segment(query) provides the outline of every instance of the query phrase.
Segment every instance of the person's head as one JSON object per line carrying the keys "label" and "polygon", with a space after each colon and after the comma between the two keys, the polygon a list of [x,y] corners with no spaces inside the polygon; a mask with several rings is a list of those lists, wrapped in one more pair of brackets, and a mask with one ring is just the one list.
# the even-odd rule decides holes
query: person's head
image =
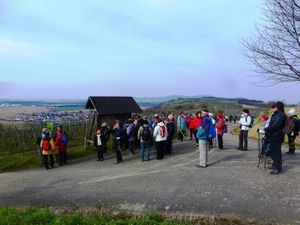
{"label": "person's head", "polygon": [[101,133],[100,129],[97,129],[96,131],[96,135],[100,135]]}
{"label": "person's head", "polygon": [[143,120],[143,125],[148,126],[146,125],[150,125],[149,124],[148,120]]}
{"label": "person's head", "polygon": [[45,133],[49,130],[47,128],[43,128],[42,131],[44,133]]}
{"label": "person's head", "polygon": [[157,120],[157,123],[161,123],[162,122],[162,118],[159,117]]}
{"label": "person's head", "polygon": [[196,114],[197,117],[200,118],[202,114],[201,110],[200,112],[199,110]]}
{"label": "person's head", "polygon": [[63,131],[61,126],[58,126],[57,128],[57,132],[60,133],[64,132]]}
{"label": "person's head", "polygon": [[180,116],[184,116],[184,112],[180,112],[179,116],[180,114]]}
{"label": "person's head", "polygon": [[287,112],[288,116],[292,117],[297,115],[297,112],[295,108],[291,108],[288,112],[288,114]]}
{"label": "person's head", "polygon": [[209,116],[209,117],[213,118],[214,114],[210,112],[209,114],[208,112]]}
{"label": "person's head", "polygon": [[284,103],[280,101],[277,101],[276,103],[272,105],[272,111],[274,112],[279,111],[284,112]]}
{"label": "person's head", "polygon": [[222,111],[219,111],[218,116],[218,118],[223,118],[223,114]]}
{"label": "person's head", "polygon": [[243,109],[242,112],[244,114],[249,114],[249,109]]}
{"label": "person's head", "polygon": [[203,117],[207,116],[209,112],[207,109],[203,109],[201,114],[202,116]]}
{"label": "person's head", "polygon": [[269,119],[267,115],[263,114],[261,117],[261,121],[264,122],[268,120]]}

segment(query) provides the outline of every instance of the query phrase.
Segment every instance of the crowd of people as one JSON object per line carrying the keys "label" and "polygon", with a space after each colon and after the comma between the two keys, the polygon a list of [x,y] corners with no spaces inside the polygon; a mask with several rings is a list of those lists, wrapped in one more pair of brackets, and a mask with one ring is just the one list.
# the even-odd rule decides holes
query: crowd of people
{"label": "crowd of people", "polygon": [[[181,111],[176,119],[174,113],[170,113],[164,116],[156,114],[150,121],[147,117],[136,115],[124,122],[117,120],[111,128],[105,121],[96,131],[93,141],[97,154],[97,161],[103,161],[107,151],[107,143],[112,136],[116,160],[115,163],[119,163],[123,162],[122,151],[127,148],[131,154],[135,154],[139,151],[141,161],[150,161],[154,147],[156,150],[156,160],[162,160],[167,155],[171,155],[173,150],[173,141],[176,135],[178,140],[183,141],[187,136],[199,149],[199,163],[196,167],[205,168],[208,166],[208,151],[213,147],[215,142],[218,149],[223,150],[223,135],[228,132],[226,121],[235,123],[237,118],[234,116],[225,117],[222,110],[215,115],[204,109],[194,114],[186,114]],[[276,102],[272,107],[272,116],[264,115],[261,116],[261,127],[256,130],[262,140],[263,151],[269,158],[271,173],[273,175],[282,173],[282,157],[281,148],[284,141],[284,136],[287,135],[289,147],[288,155],[295,155],[295,140],[299,133],[299,122],[296,109],[290,109],[286,115],[284,111],[284,104],[281,102]],[[54,168],[55,154],[58,152],[60,166],[67,164],[67,149],[68,137],[61,127],[58,127],[56,133],[50,131],[44,128],[36,143],[39,149],[42,161],[46,169]],[[248,151],[248,134],[254,123],[254,119],[251,115],[249,109],[243,109],[239,121],[240,129],[237,150]]]}

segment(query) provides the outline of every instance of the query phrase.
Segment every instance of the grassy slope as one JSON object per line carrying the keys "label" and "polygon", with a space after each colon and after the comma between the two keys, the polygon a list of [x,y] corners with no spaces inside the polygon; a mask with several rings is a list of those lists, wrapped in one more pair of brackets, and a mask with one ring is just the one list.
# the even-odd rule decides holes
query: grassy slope
{"label": "grassy slope", "polygon": [[132,216],[125,214],[105,214],[96,211],[90,212],[77,212],[67,211],[61,212],[47,209],[27,208],[9,208],[0,206],[0,225],[73,225],[103,224],[104,225],[186,225],[190,224],[217,225],[239,225],[250,224],[254,225],[259,223],[249,221],[243,222],[235,219],[215,218],[202,218],[191,220],[182,220],[168,219],[158,214],[149,214],[145,216]]}

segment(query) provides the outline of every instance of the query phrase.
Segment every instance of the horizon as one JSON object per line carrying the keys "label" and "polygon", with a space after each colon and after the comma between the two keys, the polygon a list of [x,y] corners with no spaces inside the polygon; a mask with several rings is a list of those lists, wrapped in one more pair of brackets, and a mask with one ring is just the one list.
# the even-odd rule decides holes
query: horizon
{"label": "horizon", "polygon": [[225,98],[234,98],[261,99],[265,101],[282,101],[298,103],[299,99],[296,93],[300,87],[299,83],[285,83],[269,86],[262,82],[262,76],[252,72],[253,68],[242,54],[243,48],[240,39],[247,39],[255,33],[255,23],[263,23],[261,8],[263,0],[247,1],[234,0],[207,2],[192,0],[187,4],[178,0],[163,0],[95,1],[81,2],[50,0],[32,2],[27,0],[0,1],[0,65],[1,69],[0,82],[0,99],[85,99],[85,96],[148,96],[155,97],[175,95],[195,96],[202,92],[209,96],[221,96]]}

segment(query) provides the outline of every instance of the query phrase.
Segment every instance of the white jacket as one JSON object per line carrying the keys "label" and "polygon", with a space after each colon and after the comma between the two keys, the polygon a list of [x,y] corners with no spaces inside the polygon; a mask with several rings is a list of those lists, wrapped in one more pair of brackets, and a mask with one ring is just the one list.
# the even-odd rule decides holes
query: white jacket
{"label": "white jacket", "polygon": [[242,130],[248,131],[250,129],[249,127],[251,123],[252,118],[251,117],[250,115],[246,114],[242,114],[242,115],[239,122],[241,127],[241,131]]}
{"label": "white jacket", "polygon": [[[161,123],[158,123],[156,127],[154,128],[153,137],[154,137],[156,142],[164,141],[168,140],[167,139],[168,134],[167,129],[164,123],[163,122],[159,122]],[[161,135],[160,126],[164,126],[165,128],[165,134],[163,138]]]}

